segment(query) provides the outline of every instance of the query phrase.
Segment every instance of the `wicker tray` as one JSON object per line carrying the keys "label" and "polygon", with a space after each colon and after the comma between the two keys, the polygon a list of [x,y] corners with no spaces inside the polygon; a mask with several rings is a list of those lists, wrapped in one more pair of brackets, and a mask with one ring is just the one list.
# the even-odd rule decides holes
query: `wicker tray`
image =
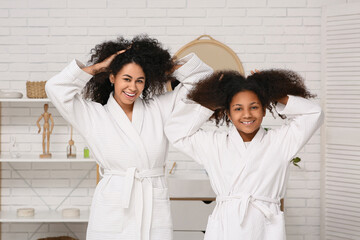
{"label": "wicker tray", "polygon": [[45,91],[45,87],[46,81],[42,81],[36,82],[27,81],[26,83],[27,97],[30,98],[47,98],[46,92]]}

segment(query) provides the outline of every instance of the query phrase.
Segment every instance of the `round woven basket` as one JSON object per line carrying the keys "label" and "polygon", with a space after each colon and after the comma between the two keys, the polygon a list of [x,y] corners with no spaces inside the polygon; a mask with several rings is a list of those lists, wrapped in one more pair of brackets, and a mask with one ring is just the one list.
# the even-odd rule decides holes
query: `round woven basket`
{"label": "round woven basket", "polygon": [[46,92],[45,91],[45,87],[46,81],[42,81],[36,82],[27,81],[26,83],[27,97],[30,98],[47,98]]}

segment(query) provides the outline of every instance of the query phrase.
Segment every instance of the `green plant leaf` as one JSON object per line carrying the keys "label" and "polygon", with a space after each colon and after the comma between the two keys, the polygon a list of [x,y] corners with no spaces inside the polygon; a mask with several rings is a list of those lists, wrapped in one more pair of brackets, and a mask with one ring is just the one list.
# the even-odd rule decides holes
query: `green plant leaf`
{"label": "green plant leaf", "polygon": [[[300,159],[302,158],[297,157],[293,158],[290,162],[294,163],[292,164],[294,165],[300,168],[302,168],[296,163],[298,163],[302,160]],[[271,128],[264,128],[265,131],[267,131]]]}
{"label": "green plant leaf", "polygon": [[296,163],[298,163],[302,160],[300,159],[302,158],[297,157],[293,158],[290,162],[291,162],[296,166],[300,168],[300,166]]}

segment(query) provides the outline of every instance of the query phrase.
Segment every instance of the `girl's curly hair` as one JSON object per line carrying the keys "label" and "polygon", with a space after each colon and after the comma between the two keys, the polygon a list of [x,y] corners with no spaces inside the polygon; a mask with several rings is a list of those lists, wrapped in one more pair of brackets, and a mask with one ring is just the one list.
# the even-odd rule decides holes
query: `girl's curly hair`
{"label": "girl's curly hair", "polygon": [[[271,69],[255,73],[247,77],[248,80],[256,82],[263,90],[266,98],[269,104],[265,107],[273,114],[272,110],[275,106],[278,100],[288,95],[298,96],[305,98],[312,98],[316,97],[316,94],[312,94],[307,88],[304,83],[304,79],[300,75],[294,71],[282,69]],[[286,118],[284,115],[278,114],[282,119]]]}
{"label": "girl's curly hair", "polygon": [[[259,99],[263,108],[268,110],[273,114],[273,109],[278,100],[288,95],[292,95],[307,98],[311,98],[317,96],[310,93],[304,84],[304,80],[300,75],[293,71],[276,69],[272,69],[259,72],[249,76],[246,78],[236,71],[219,71],[214,73],[210,76],[197,83],[195,87],[188,93],[188,98],[207,108],[214,110],[214,114],[209,118],[215,120],[217,125],[225,121],[228,126],[230,120],[227,114],[230,110],[230,104],[234,96],[241,91],[251,91],[255,93]],[[279,114],[280,118],[285,118],[285,116]]]}
{"label": "girl's curly hair", "polygon": [[146,35],[139,35],[130,40],[120,37],[113,41],[109,41],[96,45],[91,51],[91,57],[88,63],[93,64],[100,63],[108,57],[116,53],[121,50],[127,49],[125,52],[116,56],[107,69],[101,69],[101,72],[95,73],[95,74],[86,85],[83,92],[85,98],[98,102],[104,105],[108,102],[109,95],[114,89],[110,82],[109,78],[110,74],[116,75],[121,70],[123,66],[129,63],[135,63],[142,67],[145,74],[145,85],[142,94],[142,98],[146,101],[152,96],[156,94],[160,94],[164,92],[164,85],[168,80],[172,80],[170,73],[174,66],[174,63],[168,50],[163,49],[161,45],[156,39],[150,38]]}

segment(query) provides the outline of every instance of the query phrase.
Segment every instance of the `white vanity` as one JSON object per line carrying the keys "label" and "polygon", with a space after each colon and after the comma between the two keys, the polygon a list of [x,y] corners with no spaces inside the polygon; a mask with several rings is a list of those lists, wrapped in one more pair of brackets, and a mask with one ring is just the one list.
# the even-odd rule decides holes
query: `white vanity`
{"label": "white vanity", "polygon": [[197,174],[192,173],[186,174],[178,174],[176,173],[167,177],[171,202],[171,207],[174,231],[174,240],[201,240],[204,238],[204,234],[208,218],[215,206],[215,198],[216,196],[211,187],[208,177],[205,172]]}

